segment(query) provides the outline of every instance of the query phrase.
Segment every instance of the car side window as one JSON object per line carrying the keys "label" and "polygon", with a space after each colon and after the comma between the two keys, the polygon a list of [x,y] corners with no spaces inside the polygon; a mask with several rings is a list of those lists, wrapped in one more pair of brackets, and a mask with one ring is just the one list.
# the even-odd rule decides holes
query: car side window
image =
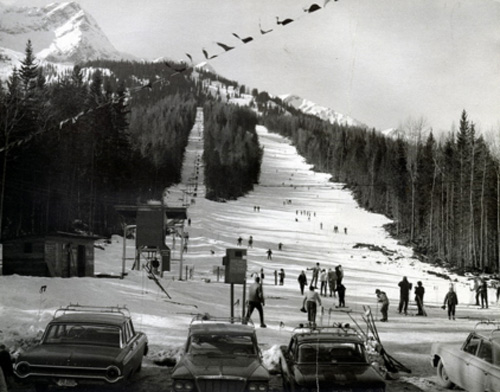
{"label": "car side window", "polygon": [[131,337],[135,336],[135,330],[133,325],[132,320],[129,320],[127,324],[130,329],[131,335]]}
{"label": "car side window", "polygon": [[133,328],[130,320],[126,323],[127,337],[127,342],[131,340],[134,336],[134,333]]}
{"label": "car side window", "polygon": [[289,345],[289,353],[292,357],[294,355],[296,348],[296,340],[293,338],[292,338]]}
{"label": "car side window", "polygon": [[477,350],[481,342],[481,340],[478,336],[472,335],[465,344],[462,350],[472,355],[476,355]]}
{"label": "car side window", "polygon": [[127,321],[123,329],[123,336],[124,342],[126,345],[129,341],[131,337],[130,333],[130,329]]}
{"label": "car side window", "polygon": [[486,341],[482,340],[477,356],[481,359],[489,363],[493,363],[492,345],[491,342]]}

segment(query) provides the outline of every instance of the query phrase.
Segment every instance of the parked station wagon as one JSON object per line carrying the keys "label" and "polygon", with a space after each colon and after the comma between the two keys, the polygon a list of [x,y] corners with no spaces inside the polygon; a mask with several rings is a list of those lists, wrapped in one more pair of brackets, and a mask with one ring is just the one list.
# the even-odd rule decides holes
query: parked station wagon
{"label": "parked station wagon", "polygon": [[135,331],[128,309],[121,307],[92,307],[76,305],[72,305],[57,310],[46,328],[39,345],[19,355],[14,366],[14,372],[19,378],[34,382],[37,390],[45,390],[49,384],[64,387],[71,387],[83,384],[114,384],[126,379],[141,369],[143,355],[147,355],[148,347],[148,342],[145,334]]}
{"label": "parked station wagon", "polygon": [[229,319],[213,318],[205,315],[194,318],[191,322],[183,356],[175,367],[172,375],[173,383],[172,392],[210,392],[214,391],[225,392],[267,392],[269,388],[269,371],[263,366],[261,352],[258,345],[255,329],[252,324],[245,325]]}
{"label": "parked station wagon", "polygon": [[284,391],[292,392],[334,391],[339,392],[385,392],[385,381],[378,371],[371,365],[366,354],[364,341],[353,328],[317,327],[313,329],[309,328],[298,328],[292,336],[288,346],[280,346],[280,363]]}
{"label": "parked station wagon", "polygon": [[470,333],[462,345],[449,343],[434,343],[431,348],[431,363],[437,370],[437,375],[440,382],[445,388],[452,388],[455,384],[469,392],[496,392],[500,391],[500,323],[484,322],[480,322],[476,326],[473,332]]}

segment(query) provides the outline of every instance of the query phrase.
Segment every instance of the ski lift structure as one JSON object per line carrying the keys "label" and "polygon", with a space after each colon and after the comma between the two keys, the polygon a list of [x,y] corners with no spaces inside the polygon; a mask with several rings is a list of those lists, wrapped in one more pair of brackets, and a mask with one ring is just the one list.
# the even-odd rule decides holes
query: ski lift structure
{"label": "ski lift structure", "polygon": [[[136,241],[134,263],[131,269],[140,269],[141,260],[146,260],[146,264],[148,268],[163,277],[163,272],[171,270],[172,250],[175,250],[176,237],[180,237],[179,266],[179,279],[182,280],[183,268],[183,251],[187,238],[184,227],[187,216],[187,207],[170,207],[163,204],[146,204],[144,205],[119,205],[115,206],[115,210],[124,218],[127,223],[135,223],[124,225],[124,242],[122,262],[122,278],[126,275],[125,266],[127,258],[126,253],[125,239],[130,229],[135,227],[136,231]],[[170,236],[172,236],[172,249],[167,245],[166,240]]]}

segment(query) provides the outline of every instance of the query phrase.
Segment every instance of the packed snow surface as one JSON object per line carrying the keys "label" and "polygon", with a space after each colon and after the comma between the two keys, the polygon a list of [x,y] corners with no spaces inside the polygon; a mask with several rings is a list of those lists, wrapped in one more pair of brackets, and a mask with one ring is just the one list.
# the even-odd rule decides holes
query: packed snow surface
{"label": "packed snow surface", "polygon": [[[412,256],[412,251],[389,236],[382,226],[390,221],[384,216],[367,212],[358,206],[349,191],[340,184],[331,182],[328,174],[314,172],[289,141],[258,126],[258,133],[264,152],[260,183],[248,195],[237,200],[218,203],[204,199],[203,167],[195,177],[196,163],[202,152],[202,122],[198,122],[192,131],[183,169],[183,184],[196,178],[197,194],[185,192],[187,186],[180,184],[170,189],[166,201],[169,206],[178,206],[187,201],[191,226],[186,223],[185,230],[189,233],[188,250],[183,256],[183,267],[180,271],[180,238],[167,237],[167,244],[173,249],[171,270],[158,279],[173,299],[169,299],[142,269],[132,270],[135,240],[126,240],[126,277],[122,279],[104,278],[54,278],[19,276],[0,276],[0,340],[15,354],[33,344],[34,339],[39,336],[57,308],[73,303],[108,306],[125,305],[131,310],[136,329],[146,332],[150,343],[149,361],[166,357],[179,357],[190,321],[195,314],[206,313],[217,316],[230,316],[230,285],[224,283],[224,277],[216,274],[227,248],[235,248],[238,236],[243,238],[242,246],[248,253],[248,280],[262,268],[265,274],[264,284],[266,329],[258,328],[258,313],[252,316],[257,328],[258,338],[268,367],[275,365],[279,345],[287,344],[294,328],[307,317],[298,310],[303,303],[296,277],[304,269],[310,282],[311,274],[307,269],[318,263],[327,270],[341,264],[345,272],[346,303],[354,316],[362,314],[364,305],[370,306],[375,316],[380,319],[375,294],[376,287],[386,292],[391,302],[388,323],[378,323],[380,336],[392,355],[404,363],[419,361],[423,364],[419,373],[433,374],[432,367],[427,368],[430,343],[437,341],[462,341],[478,319],[498,314],[498,305],[493,303],[488,311],[471,306],[473,299],[469,279],[452,275],[460,302],[457,311],[457,321],[450,321],[440,306],[451,282],[426,271],[447,272],[422,263]],[[404,275],[415,285],[420,279],[426,290],[425,299],[429,317],[404,316],[396,312],[399,295],[398,283]],[[119,276],[122,270],[123,245],[121,235],[112,236],[110,243],[101,243],[95,250],[95,273]],[[323,315],[318,315],[318,323],[351,322],[346,313],[338,311],[336,297],[322,297]],[[432,380],[434,376],[420,377],[416,375],[407,379],[425,391],[439,390]],[[242,285],[235,285],[235,315],[241,315]],[[370,244],[390,251],[390,256],[363,247],[353,248],[357,243]],[[286,272],[285,285],[275,285],[274,272],[281,268]],[[249,236],[253,236],[253,247],[246,248]],[[272,260],[267,259],[267,249],[272,249]],[[192,277],[186,280],[186,271],[192,271]],[[416,313],[413,303],[409,313]],[[283,243],[282,251],[278,250],[278,243]],[[490,291],[490,300],[494,300],[494,293]],[[336,225],[340,232],[333,232]]]}

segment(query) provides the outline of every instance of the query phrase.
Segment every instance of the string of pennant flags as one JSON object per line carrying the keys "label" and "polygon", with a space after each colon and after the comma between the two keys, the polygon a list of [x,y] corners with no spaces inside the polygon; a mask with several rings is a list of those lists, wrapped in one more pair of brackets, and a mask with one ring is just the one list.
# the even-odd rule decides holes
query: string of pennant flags
{"label": "string of pennant flags", "polygon": [[[134,93],[144,90],[152,90],[153,86],[158,83],[170,84],[168,79],[178,75],[182,75],[186,72],[195,68],[203,63],[194,65],[193,56],[189,53],[184,53],[189,60],[189,63],[183,62],[176,64],[164,61],[165,66],[173,72],[170,75],[156,79],[140,86],[127,89],[125,97],[114,97],[109,101],[101,104],[93,108],[88,108],[69,118],[63,120],[59,122],[59,130],[67,125],[74,124],[78,122],[81,118],[90,113],[110,105],[118,103],[122,99],[131,100]],[[286,26],[297,21],[306,16],[325,8],[331,0],[324,0],[322,6],[316,3],[313,3],[302,9],[302,14],[292,18],[288,17],[281,19],[277,15],[276,20],[276,26]],[[231,45],[221,42],[215,42],[223,51],[215,54],[211,54],[203,47],[201,51],[204,57],[207,62],[211,60],[227,53],[237,48],[239,45]],[[45,132],[46,128],[43,128],[38,131],[31,134],[25,138],[11,143],[0,148],[0,152],[6,151],[13,147],[18,147],[30,141],[35,137]],[[242,46],[255,41],[257,38],[253,36],[245,36],[243,38],[240,34],[233,32],[232,35],[240,41]],[[264,29],[259,21],[259,29],[261,36],[274,32],[274,28]],[[339,0],[332,0],[336,2]]]}

